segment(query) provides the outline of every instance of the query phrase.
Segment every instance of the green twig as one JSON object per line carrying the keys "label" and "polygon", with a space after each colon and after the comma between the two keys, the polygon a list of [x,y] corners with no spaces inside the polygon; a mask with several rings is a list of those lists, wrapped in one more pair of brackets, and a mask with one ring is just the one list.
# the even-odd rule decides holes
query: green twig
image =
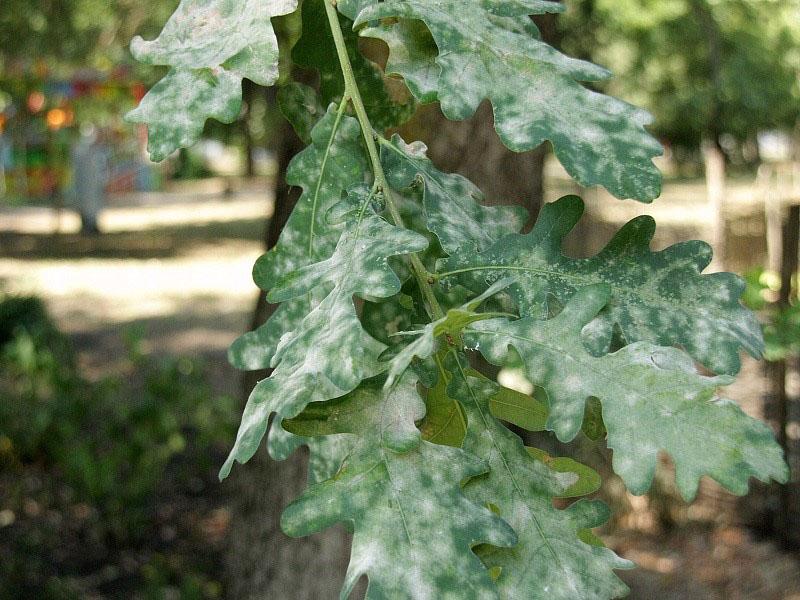
{"label": "green twig", "polygon": [[[347,49],[335,6],[335,0],[324,0],[324,4],[335,44],[345,83],[345,96],[351,102],[360,125],[371,163],[375,179],[375,191],[382,192],[385,198],[387,208],[395,225],[399,227],[405,227],[400,213],[394,201],[381,163],[373,129],[366,112],[347,52]],[[430,275],[418,256],[412,252],[410,259],[412,270],[417,281],[428,311],[432,319],[437,320],[443,317],[444,313],[435,296],[428,280]]]}

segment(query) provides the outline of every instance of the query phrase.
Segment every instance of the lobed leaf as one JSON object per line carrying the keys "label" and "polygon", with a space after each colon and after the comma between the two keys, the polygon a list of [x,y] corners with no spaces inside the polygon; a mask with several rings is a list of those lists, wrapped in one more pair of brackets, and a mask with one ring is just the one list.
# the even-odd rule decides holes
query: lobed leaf
{"label": "lobed leaf", "polygon": [[281,276],[330,256],[336,246],[343,229],[343,222],[332,222],[328,216],[329,211],[340,202],[350,188],[369,181],[369,162],[361,140],[361,131],[356,119],[337,111],[331,103],[325,116],[312,130],[312,143],[292,160],[287,170],[287,185],[301,187],[303,192],[282,231],[277,244],[258,260],[254,268],[254,279],[261,289],[270,290]]}
{"label": "lobed leaf", "polygon": [[463,407],[469,426],[463,445],[464,451],[483,457],[489,464],[488,474],[470,480],[465,489],[468,497],[478,504],[488,504],[496,507],[498,514],[511,525],[518,537],[518,544],[510,549],[483,547],[477,551],[488,568],[500,572],[496,582],[501,597],[507,600],[572,600],[576,598],[617,598],[628,590],[612,570],[629,568],[633,565],[606,548],[585,544],[578,535],[586,529],[598,526],[607,518],[607,510],[602,503],[581,501],[562,511],[553,506],[553,498],[573,495],[580,487],[591,488],[586,483],[587,471],[574,472],[554,470],[540,457],[531,456],[519,438],[491,415],[490,402],[499,390],[497,385],[466,366],[465,360],[451,352],[446,365],[449,382],[447,393],[451,398],[458,399]]}
{"label": "lobed leaf", "polygon": [[734,381],[728,376],[706,377],[697,373],[691,359],[678,349],[659,347],[643,342],[632,344],[614,353],[598,357],[590,354],[581,341],[581,328],[595,317],[611,297],[608,286],[598,285],[581,289],[573,296],[559,315],[546,321],[528,317],[513,321],[499,320],[474,323],[464,338],[494,364],[506,363],[509,347],[513,347],[525,363],[529,379],[546,390],[549,400],[548,428],[562,441],[572,440],[581,428],[587,399],[593,397],[600,399],[609,447],[613,450],[613,467],[634,494],[643,494],[652,482],[659,450],[667,451],[674,460],[678,488],[687,501],[694,498],[702,475],[707,474],[735,494],[746,494],[750,475],[766,482],[769,478],[784,482],[789,475],[780,450],[767,425],[745,415],[734,403],[716,398],[716,388]]}
{"label": "lobed leaf", "polygon": [[[377,36],[390,44],[390,53],[399,53],[399,58],[390,61],[390,74],[402,75],[413,92],[422,94],[420,99],[431,100],[432,72],[430,43],[426,36],[431,35],[439,51],[435,61],[440,71],[435,90],[443,112],[449,119],[462,120],[472,115],[482,100],[489,98],[494,107],[495,128],[504,144],[514,151],[531,150],[546,140],[551,141],[556,155],[569,173],[584,186],[601,184],[618,197],[649,201],[660,195],[661,175],[651,160],[662,153],[661,145],[644,130],[652,120],[649,114],[624,102],[588,89],[579,83],[597,81],[609,77],[609,72],[596,65],[567,57],[539,39],[530,23],[529,15],[564,11],[561,3],[535,0],[487,0],[465,3],[459,0],[388,0],[384,2],[360,3],[361,10],[355,21],[356,26],[389,18],[399,18],[401,30],[392,36],[386,34],[387,26],[368,29],[363,34]],[[410,19],[424,22],[429,33],[407,24]]]}
{"label": "lobed leaf", "polygon": [[402,75],[404,82],[413,95],[422,103],[430,103],[438,100],[438,86],[442,68],[437,63],[438,49],[435,41],[424,23],[417,20],[399,19],[391,25],[382,24],[361,29],[361,35],[382,40],[386,43],[390,50],[385,69],[385,73]]}
{"label": "lobed leaf", "polygon": [[356,388],[362,380],[375,376],[385,368],[377,359],[386,346],[367,334],[360,323],[353,300],[354,295],[388,297],[400,292],[400,281],[388,265],[388,258],[424,249],[429,242],[418,234],[392,226],[376,215],[368,213],[370,194],[362,188],[357,188],[349,198],[355,208],[330,259],[289,272],[276,282],[268,296],[270,303],[291,300],[320,290],[329,291],[293,331],[285,333],[280,340],[271,364],[274,368],[272,376],[258,384],[248,400],[234,447],[221,471],[221,477],[228,476],[234,460],[245,462],[254,454],[266,431],[270,415],[275,412],[281,419],[298,415],[308,404],[342,396]]}
{"label": "lobed leaf", "polygon": [[488,206],[481,204],[484,198],[480,190],[466,178],[457,174],[447,174],[439,171],[427,157],[425,145],[420,142],[406,144],[399,135],[395,135],[390,142],[383,140],[381,157],[390,185],[396,190],[406,190],[421,187],[427,229],[436,235],[443,249],[449,254],[463,246],[463,252],[482,251],[504,236],[521,230],[527,218],[527,211],[520,206]]}
{"label": "lobed leaf", "polygon": [[[357,119],[338,113],[332,104],[325,115],[311,132],[312,144],[299,153],[290,163],[286,178],[289,185],[301,187],[303,191],[282,232],[276,245],[256,262],[253,275],[257,285],[265,290],[270,290],[281,275],[329,257],[334,250],[343,229],[342,223],[331,223],[327,217],[328,211],[340,201],[348,188],[366,179],[368,171],[368,160],[361,142],[361,133]],[[319,302],[318,293],[313,291],[306,296],[294,299],[281,305],[265,324],[255,331],[244,335],[233,344],[229,353],[230,362],[238,368],[252,370],[268,368],[283,333],[294,330],[311,310],[313,302]]]}
{"label": "lobed leaf", "polygon": [[148,150],[153,161],[161,161],[178,148],[189,146],[199,138],[206,120],[211,117],[229,124],[239,116],[241,102],[241,82],[245,77],[261,85],[272,85],[278,77],[278,43],[269,18],[294,12],[298,0],[244,0],[240,2],[225,0],[182,0],[156,40],[146,41],[137,36],[131,43],[131,51],[136,59],[146,64],[171,66],[169,73],[149,91],[138,107],[127,115],[128,121],[147,124],[149,128]]}
{"label": "lobed leaf", "polygon": [[353,434],[359,436],[356,446],[333,478],[313,486],[285,510],[281,523],[287,534],[294,536],[307,535],[339,522],[349,522],[354,530],[351,559],[341,597],[348,597],[360,576],[366,575],[369,581],[366,598],[372,600],[387,598],[432,599],[494,599],[499,597],[491,578],[471,548],[481,542],[510,547],[516,539],[512,529],[487,509],[466,499],[459,484],[462,480],[482,474],[486,469],[484,462],[459,449],[421,441],[414,422],[424,415],[424,404],[417,393],[415,378],[407,375],[395,386],[387,390],[380,379],[367,382],[344,398],[309,408],[296,419],[286,422],[289,428],[304,435]]}
{"label": "lobed leaf", "polygon": [[575,259],[561,254],[563,239],[578,221],[583,211],[583,203],[578,197],[568,196],[543,207],[534,229],[527,235],[508,235],[483,253],[457,252],[443,263],[447,277],[480,292],[488,283],[512,275],[518,280],[513,288],[522,315],[544,317],[549,313],[548,302],[551,297],[563,305],[582,287],[602,283],[610,286],[613,295],[607,307],[585,327],[583,334],[584,342],[596,353],[608,352],[614,328],[618,326],[626,342],[646,341],[659,345],[681,345],[692,356],[717,373],[735,373],[740,369],[739,347],[759,358],[763,350],[761,330],[755,316],[738,302],[745,286],[740,278],[730,273],[700,274],[712,259],[710,247],[701,241],[683,242],[654,253],[649,247],[656,226],[650,217],[638,217],[623,227],[598,255],[585,259]]}

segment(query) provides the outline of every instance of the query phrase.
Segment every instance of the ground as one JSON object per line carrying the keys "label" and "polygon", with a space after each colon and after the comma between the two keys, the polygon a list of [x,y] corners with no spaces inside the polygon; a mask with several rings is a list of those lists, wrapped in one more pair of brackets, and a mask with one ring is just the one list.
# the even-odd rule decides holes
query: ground
{"label": "ground", "polygon": [[[105,234],[93,239],[77,235],[77,218],[67,211],[58,218],[51,210],[36,208],[0,211],[0,289],[41,294],[62,330],[68,333],[76,344],[84,372],[91,378],[126,369],[125,331],[140,330],[145,351],[156,356],[181,355],[203,356],[210,371],[212,385],[221,392],[239,396],[242,378],[224,360],[229,343],[248,328],[257,291],[249,276],[254,261],[261,251],[264,222],[272,207],[264,189],[240,190],[226,196],[217,190],[198,187],[157,194],[113,197],[100,222]],[[724,520],[695,519],[692,526],[667,531],[631,518],[608,534],[608,543],[624,556],[639,563],[640,569],[622,574],[632,589],[631,599],[800,600],[800,562],[795,554],[783,551],[746,528]],[[183,560],[191,560],[195,547],[204,560],[222,550],[228,516],[220,490],[209,490],[204,478],[200,492],[165,503],[156,528],[158,546],[181,544]],[[673,191],[674,205],[656,209],[667,222],[678,218],[672,213],[682,212],[685,218],[658,239],[664,244],[687,232],[703,236],[707,213]],[[600,199],[589,197],[589,213],[607,224],[596,228],[601,233],[638,212],[654,212],[630,202],[604,215]],[[54,511],[28,504],[11,515],[12,519],[46,519]],[[747,399],[761,390],[757,367],[751,363],[742,395]],[[0,528],[10,525],[7,502],[0,494]],[[39,486],[45,474],[31,471],[20,485]],[[104,577],[118,577],[118,565],[95,573],[101,584]],[[70,507],[77,520],[93,518],[80,508]],[[582,250],[593,250],[603,240],[591,238]],[[81,546],[65,544],[64,552],[82,552]],[[123,566],[137,557],[120,558]]]}

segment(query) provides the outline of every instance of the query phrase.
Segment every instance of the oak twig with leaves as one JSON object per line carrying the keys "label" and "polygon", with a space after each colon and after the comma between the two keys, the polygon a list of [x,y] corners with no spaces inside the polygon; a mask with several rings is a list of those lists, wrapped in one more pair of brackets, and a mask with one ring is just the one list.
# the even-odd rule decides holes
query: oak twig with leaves
{"label": "oak twig with leaves", "polygon": [[[563,11],[561,3],[541,0],[183,0],[157,40],[132,43],[137,59],[171,68],[129,118],[149,125],[149,152],[156,161],[197,140],[208,117],[230,122],[240,114],[242,78],[264,85],[280,84],[279,105],[309,146],[291,161],[286,180],[303,192],[277,244],[255,264],[254,280],[279,307],[263,326],[237,340],[229,352],[233,364],[246,369],[274,369],[251,393],[233,449],[220,474],[251,458],[268,432],[269,453],[281,460],[302,444],[310,447],[310,486],[285,512],[281,524],[288,535],[306,535],[342,521],[355,533],[343,599],[366,574],[369,599],[563,599],[620,597],[627,591],[613,571],[633,566],[607,549],[591,530],[607,520],[608,510],[600,501],[581,499],[560,510],[552,501],[595,493],[601,480],[588,466],[526,446],[507,424],[573,441],[588,419],[587,402],[598,403],[614,468],[632,493],[644,494],[651,484],[659,450],[673,457],[679,491],[691,501],[704,474],[738,494],[746,493],[749,479],[786,481],[789,472],[769,429],[718,395],[738,371],[740,350],[759,358],[764,346],[756,319],[740,305],[743,282],[731,273],[700,274],[712,258],[709,245],[694,241],[652,252],[653,220],[639,217],[623,227],[600,254],[583,260],[563,255],[561,241],[582,215],[583,202],[574,195],[545,206],[532,232],[519,233],[527,217],[519,206],[483,206],[481,193],[464,177],[438,171],[421,144],[381,134],[413,114],[416,104],[438,101],[448,119],[467,119],[485,98],[492,102],[498,136],[512,151],[530,150],[548,139],[561,163],[583,186],[602,185],[617,197],[651,201],[660,194],[660,176],[652,161],[662,150],[646,130],[648,114],[580,84],[609,77],[607,70],[566,56],[542,41],[531,15]],[[475,369],[475,350],[497,366],[520,365],[536,390],[531,396],[505,388]],[[380,39],[390,48],[385,73],[359,53],[358,35]],[[320,73],[318,91],[279,74],[279,66],[294,64]],[[402,79],[410,92],[402,102],[385,86],[387,76]],[[272,26],[288,32],[280,49]],[[717,375],[699,374],[695,361]]]}

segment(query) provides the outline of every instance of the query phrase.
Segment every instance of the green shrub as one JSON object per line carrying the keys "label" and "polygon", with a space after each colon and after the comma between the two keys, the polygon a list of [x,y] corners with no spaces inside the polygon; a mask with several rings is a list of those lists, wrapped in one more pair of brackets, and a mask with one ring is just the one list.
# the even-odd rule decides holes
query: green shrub
{"label": "green shrub", "polygon": [[101,520],[117,540],[139,535],[146,521],[152,499],[167,475],[180,481],[203,475],[211,468],[214,454],[209,451],[215,445],[222,447],[234,430],[235,410],[233,399],[215,395],[207,382],[202,363],[191,358],[153,358],[139,353],[135,341],[129,343],[129,357],[133,368],[130,377],[108,377],[96,382],[87,381],[77,370],[74,350],[50,321],[41,303],[33,299],[8,299],[0,303],[0,312],[5,318],[0,330],[12,332],[0,348],[0,392],[6,400],[0,404],[0,447],[6,448],[3,462],[19,469],[35,461],[54,471],[75,494],[77,501],[86,502],[97,508]]}

